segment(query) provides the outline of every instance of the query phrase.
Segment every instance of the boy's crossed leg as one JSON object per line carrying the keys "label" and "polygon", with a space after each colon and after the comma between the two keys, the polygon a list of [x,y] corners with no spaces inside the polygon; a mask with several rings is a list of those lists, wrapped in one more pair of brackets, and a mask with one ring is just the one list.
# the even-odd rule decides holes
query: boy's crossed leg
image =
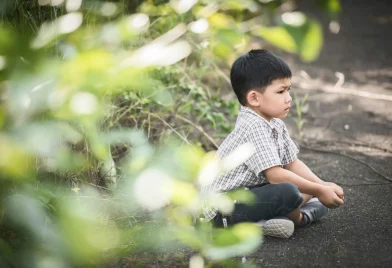
{"label": "boy's crossed leg", "polygon": [[303,221],[303,215],[301,212],[301,207],[302,207],[308,203],[308,201],[314,196],[307,194],[301,193],[302,197],[303,197],[303,201],[299,207],[287,215],[287,217],[295,223],[295,225],[300,226]]}
{"label": "boy's crossed leg", "polygon": [[[306,226],[318,218],[314,217],[315,211],[319,210],[322,205],[317,198],[312,199],[312,196],[307,194],[301,194],[296,186],[290,183],[281,183],[279,184],[269,184],[265,186],[254,188],[249,190],[255,195],[256,200],[251,204],[246,204],[236,203],[234,210],[230,215],[223,215],[219,213],[214,220],[214,225],[218,227],[222,227],[227,223],[228,226],[242,222],[258,222],[263,228],[264,234],[278,237],[287,238],[291,236],[294,230],[294,223],[298,226]],[[329,210],[324,207],[326,211],[322,216]],[[288,217],[289,219],[283,217]]]}
{"label": "boy's crossed leg", "polygon": [[294,222],[296,226],[301,227],[305,227],[309,225],[313,222],[318,220],[325,216],[328,212],[328,208],[323,205],[319,200],[311,195],[302,193],[301,194],[303,198],[303,201],[299,207],[287,215],[288,218]]}

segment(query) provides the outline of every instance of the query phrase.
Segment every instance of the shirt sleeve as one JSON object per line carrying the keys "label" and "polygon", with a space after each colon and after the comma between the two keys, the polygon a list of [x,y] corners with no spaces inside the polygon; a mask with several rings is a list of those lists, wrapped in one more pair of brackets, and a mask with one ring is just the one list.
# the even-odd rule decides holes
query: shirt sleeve
{"label": "shirt sleeve", "polygon": [[277,149],[272,143],[273,142],[270,136],[271,135],[263,124],[262,122],[257,122],[251,126],[245,138],[245,142],[250,142],[254,147],[255,151],[253,155],[245,162],[248,168],[254,172],[256,176],[259,176],[260,172],[272,167],[282,165],[280,159]]}
{"label": "shirt sleeve", "polygon": [[292,139],[290,138],[288,130],[285,124],[283,122],[283,138],[284,152],[282,160],[282,165],[286,165],[292,162],[297,159],[297,154],[299,153],[299,149],[298,148]]}

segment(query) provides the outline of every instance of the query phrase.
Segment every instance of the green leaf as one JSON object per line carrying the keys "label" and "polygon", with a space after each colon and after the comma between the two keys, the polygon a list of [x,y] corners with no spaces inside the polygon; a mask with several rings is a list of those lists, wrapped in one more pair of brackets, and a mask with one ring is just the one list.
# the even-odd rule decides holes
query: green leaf
{"label": "green leaf", "polygon": [[241,11],[248,9],[253,3],[254,5],[253,1],[245,0],[240,1],[236,0],[226,0],[224,4],[225,4],[227,8],[232,10]]}
{"label": "green leaf", "polygon": [[213,127],[215,130],[216,126],[216,123],[212,115],[208,113],[206,117]]}
{"label": "green leaf", "polygon": [[157,95],[156,93],[153,98],[155,102],[156,102],[161,105],[166,106],[170,106],[174,104],[174,102],[173,98],[171,94],[168,90],[163,90],[158,92],[157,91]]}
{"label": "green leaf", "polygon": [[315,60],[319,55],[320,54],[323,43],[323,38],[321,25],[317,22],[313,20],[308,20],[308,28],[302,40],[302,42],[300,48],[300,53],[301,59],[305,61],[306,62],[310,62]]}
{"label": "green leaf", "polygon": [[256,30],[253,30],[252,33],[261,37],[270,43],[288,52],[299,54],[299,55],[303,61],[308,62],[314,61],[318,56],[321,50],[323,42],[322,28],[320,24],[312,19],[306,18],[304,23],[300,25],[289,25],[284,23],[280,26],[276,27],[262,27]]}
{"label": "green leaf", "polygon": [[296,53],[298,49],[295,41],[293,37],[288,31],[288,30],[283,27],[261,27],[260,29],[256,30],[253,31],[253,34],[258,35],[270,43],[288,52],[292,53]]}
{"label": "green leaf", "polygon": [[262,240],[262,235],[259,228],[256,224],[252,223],[242,223],[234,225],[232,228],[220,230],[215,230],[215,236],[214,240],[216,246],[209,247],[205,249],[204,254],[208,257],[214,260],[220,260],[231,257],[235,256],[239,256],[250,253],[256,249],[261,244]]}
{"label": "green leaf", "polygon": [[236,31],[228,28],[223,28],[225,29],[220,29],[216,32],[215,37],[217,41],[216,45],[214,47],[214,53],[218,56],[223,58],[227,58],[231,52],[232,52],[234,47],[242,42],[245,36],[239,32]]}
{"label": "green leaf", "polygon": [[341,5],[339,0],[328,0],[327,2],[328,10],[332,13],[337,13],[341,12]]}
{"label": "green leaf", "polygon": [[220,124],[225,123],[226,121],[226,120],[225,116],[221,113],[213,113],[213,116],[217,123]]}
{"label": "green leaf", "polygon": [[231,47],[227,45],[222,43],[218,43],[218,44],[214,46],[213,51],[215,55],[219,57],[224,59],[225,58],[232,53],[232,49]]}
{"label": "green leaf", "polygon": [[221,42],[228,45],[235,45],[241,43],[244,36],[240,33],[234,30],[230,29],[221,29],[217,31],[216,36],[220,41]]}
{"label": "green leaf", "polygon": [[231,17],[227,15],[222,13],[216,12],[215,14],[211,15],[208,19],[209,22],[211,26],[218,28],[216,29],[227,27],[231,24],[233,23],[232,19]]}
{"label": "green leaf", "polygon": [[341,11],[341,7],[340,0],[319,0],[318,4],[319,4],[320,7],[326,11],[331,18],[336,20],[338,15]]}
{"label": "green leaf", "polygon": [[13,47],[15,43],[15,35],[9,28],[5,28],[3,24],[0,28],[0,54],[6,55],[9,54]]}
{"label": "green leaf", "polygon": [[308,97],[308,93],[306,93],[301,102],[301,106],[303,107],[306,102]]}
{"label": "green leaf", "polygon": [[255,201],[255,195],[251,192],[246,190],[240,189],[241,190],[230,191],[232,192],[226,194],[231,198],[231,199],[236,200],[241,203],[250,203],[254,201]]}

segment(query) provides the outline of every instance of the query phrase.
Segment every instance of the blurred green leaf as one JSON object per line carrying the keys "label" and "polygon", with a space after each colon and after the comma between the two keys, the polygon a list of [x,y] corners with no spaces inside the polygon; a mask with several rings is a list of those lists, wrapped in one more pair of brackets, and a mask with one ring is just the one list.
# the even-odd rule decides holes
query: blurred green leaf
{"label": "blurred green leaf", "polygon": [[252,192],[245,190],[240,189],[240,190],[233,191],[229,193],[227,193],[227,197],[228,195],[232,200],[236,200],[240,203],[248,203],[248,204],[254,201],[255,199],[254,193],[253,195]]}
{"label": "blurred green leaf", "polygon": [[296,43],[294,39],[290,34],[284,27],[280,26],[281,27],[261,27],[261,28],[257,30],[253,30],[253,33],[257,35],[257,34],[272,44],[288,52],[292,53],[296,53],[298,49]]}
{"label": "blurred green leaf", "polygon": [[324,9],[333,20],[336,20],[338,16],[341,11],[341,5],[340,0],[318,0],[318,5],[319,3],[320,7]]}
{"label": "blurred green leaf", "polygon": [[90,263],[90,262],[97,263],[101,262],[104,257],[101,253],[104,250],[117,246],[120,241],[120,233],[116,226],[111,225],[110,227],[99,220],[99,215],[94,207],[94,204],[86,202],[81,203],[76,200],[68,200],[64,199],[58,204],[60,205],[58,222],[60,230],[59,230],[65,239],[64,244],[72,259],[80,265]]}
{"label": "blurred green leaf", "polygon": [[159,90],[153,97],[153,99],[159,104],[165,106],[172,106],[174,103],[174,101],[172,96],[169,91],[165,90]]}
{"label": "blurred green leaf", "polygon": [[206,117],[207,119],[211,124],[213,128],[216,128],[216,124],[213,116],[209,113],[207,113]]}
{"label": "blurred green leaf", "polygon": [[208,247],[203,253],[208,257],[214,260],[220,260],[235,256],[241,256],[253,252],[261,244],[262,240],[262,236],[261,232],[260,227],[253,223],[242,223],[234,225],[231,229],[226,229],[216,230],[216,234],[214,234],[214,239],[216,246]]}
{"label": "blurred green leaf", "polygon": [[218,29],[215,35],[215,43],[213,50],[216,55],[223,58],[227,58],[233,51],[234,47],[242,42],[245,38],[245,36],[239,32],[232,29],[226,28],[221,28],[223,29]]}
{"label": "blurred green leaf", "polygon": [[177,180],[173,182],[172,191],[172,195],[171,199],[173,203],[177,205],[186,206],[196,199],[198,194],[196,189],[191,183]]}
{"label": "blurred green leaf", "polygon": [[230,25],[234,23],[233,19],[229,16],[223,13],[217,12],[213,14],[208,18],[208,20],[211,26],[218,28],[216,29],[225,28],[226,28],[230,26]]}
{"label": "blurred green leaf", "polygon": [[230,29],[226,29],[222,28],[224,29],[219,29],[216,33],[215,37],[222,43],[224,44],[233,46],[238,44],[241,43],[241,42],[244,37],[244,35],[234,30]]}
{"label": "blurred green leaf", "polygon": [[314,61],[318,56],[321,51],[323,43],[323,34],[321,25],[317,22],[311,19],[307,18],[303,15],[305,17],[305,21],[299,25],[282,24],[282,26],[274,27],[262,27],[259,29],[252,31],[256,34],[259,34],[262,38],[274,45],[288,52],[299,54],[302,60],[306,62]]}
{"label": "blurred green leaf", "polygon": [[14,140],[10,139],[9,137],[5,136],[0,133],[0,153],[1,157],[0,164],[0,169],[1,173],[5,175],[4,179],[19,181],[20,180],[29,180],[34,179],[33,173],[34,169],[33,163],[33,159],[32,155],[27,152],[24,147]]}
{"label": "blurred green leaf", "polygon": [[308,18],[306,22],[300,29],[299,28],[300,32],[294,27],[287,26],[288,31],[295,37],[299,51],[300,56],[303,61],[308,62],[314,61],[320,54],[323,43],[323,37],[321,25],[317,22]]}
{"label": "blurred green leaf", "polygon": [[[12,49],[14,45],[16,40],[15,39],[16,37],[12,30],[7,27],[3,24],[1,25],[0,26],[0,55],[6,55],[10,54],[11,50]],[[5,3],[10,2],[12,2],[7,0],[5,2]],[[0,13],[1,11],[1,6],[0,8]]]}
{"label": "blurred green leaf", "polygon": [[73,152],[71,150],[64,148],[62,148],[55,151],[54,157],[49,159],[48,162],[48,168],[53,171],[61,171],[74,172],[79,171],[88,167],[88,163],[84,156],[83,155],[79,153]]}
{"label": "blurred green leaf", "polygon": [[172,231],[178,239],[178,240],[185,244],[197,249],[199,249],[203,248],[203,240],[199,238],[198,234],[195,232],[194,228],[186,227],[182,227]]}

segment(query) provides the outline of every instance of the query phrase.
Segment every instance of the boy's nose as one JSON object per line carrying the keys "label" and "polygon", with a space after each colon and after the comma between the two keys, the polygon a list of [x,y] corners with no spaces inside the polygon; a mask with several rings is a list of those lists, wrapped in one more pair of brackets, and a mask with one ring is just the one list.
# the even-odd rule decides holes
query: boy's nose
{"label": "boy's nose", "polygon": [[286,99],[286,103],[291,103],[292,99],[290,93],[288,93]]}

